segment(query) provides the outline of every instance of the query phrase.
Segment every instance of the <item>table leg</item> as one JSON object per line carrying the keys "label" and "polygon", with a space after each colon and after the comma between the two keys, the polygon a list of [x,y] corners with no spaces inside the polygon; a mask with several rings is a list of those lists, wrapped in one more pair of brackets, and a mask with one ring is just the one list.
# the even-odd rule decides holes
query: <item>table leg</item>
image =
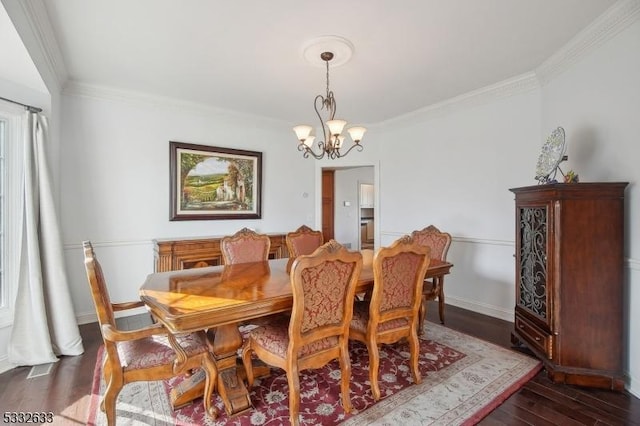
{"label": "table leg", "polygon": [[[218,379],[216,388],[224,403],[226,413],[230,416],[237,414],[252,408],[248,390],[243,383],[246,377],[244,369],[237,355],[237,351],[242,345],[243,339],[236,324],[230,324],[216,328],[213,340],[213,350],[218,370]],[[206,376],[203,370],[199,369],[196,373],[186,379],[170,392],[171,403],[174,410],[183,407],[195,399],[203,396]],[[270,374],[270,369],[263,362],[253,368],[255,377],[263,377]]]}
{"label": "table leg", "polygon": [[438,279],[439,281],[439,292],[438,296],[439,312],[439,316],[441,324],[444,324],[444,308],[445,302],[443,286],[444,284],[444,276],[440,276],[436,278],[433,279]]}
{"label": "table leg", "polygon": [[219,372],[218,379],[218,391],[224,403],[226,412],[230,416],[252,408],[247,388],[246,388],[242,379],[242,373],[237,367],[237,351],[242,345],[243,340],[236,324],[230,324],[221,326],[216,329],[213,346],[214,355],[216,359]]}
{"label": "table leg", "polygon": [[187,378],[170,391],[170,399],[173,410],[176,410],[189,404],[194,400],[204,395],[205,382],[206,376],[204,371],[201,367],[193,374]]}

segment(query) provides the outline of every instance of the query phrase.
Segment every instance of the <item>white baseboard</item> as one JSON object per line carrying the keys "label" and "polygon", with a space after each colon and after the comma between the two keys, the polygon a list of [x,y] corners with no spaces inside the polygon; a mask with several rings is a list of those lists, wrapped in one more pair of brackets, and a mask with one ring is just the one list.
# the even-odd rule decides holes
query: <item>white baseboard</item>
{"label": "white baseboard", "polygon": [[[99,321],[95,312],[89,312],[88,313],[76,314],[77,325],[81,325],[95,322]],[[116,312],[115,314],[116,318],[120,318],[147,313],[149,312],[144,306],[139,308],[131,309],[124,312]]]}
{"label": "white baseboard", "polygon": [[98,321],[97,316],[95,312],[90,312],[92,313],[77,314],[76,316],[77,324],[80,325],[96,322]]}
{"label": "white baseboard", "polygon": [[627,375],[629,379],[626,384],[626,390],[630,393],[637,398],[640,398],[640,380],[636,379],[630,375],[629,374],[627,370]]}
{"label": "white baseboard", "polygon": [[487,304],[477,303],[479,302],[448,295],[446,297],[445,303],[475,312],[496,318],[511,322],[514,322],[514,309],[506,310],[502,307],[499,307]]}

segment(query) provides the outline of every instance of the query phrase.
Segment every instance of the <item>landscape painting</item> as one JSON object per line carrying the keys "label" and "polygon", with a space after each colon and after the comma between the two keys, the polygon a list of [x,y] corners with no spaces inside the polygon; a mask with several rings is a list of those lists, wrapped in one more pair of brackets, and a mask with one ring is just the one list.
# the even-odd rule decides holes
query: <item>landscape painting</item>
{"label": "landscape painting", "polygon": [[171,186],[170,197],[171,201],[170,220],[261,219],[261,185],[262,153],[258,152],[176,142],[170,142],[170,176]]}

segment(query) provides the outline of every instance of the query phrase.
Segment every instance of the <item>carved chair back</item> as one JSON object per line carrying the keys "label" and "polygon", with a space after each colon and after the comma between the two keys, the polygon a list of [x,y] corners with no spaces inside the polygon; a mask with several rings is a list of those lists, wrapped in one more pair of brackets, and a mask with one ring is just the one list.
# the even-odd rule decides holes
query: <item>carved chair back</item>
{"label": "carved chair back", "polygon": [[324,243],[322,231],[316,231],[303,224],[296,231],[288,233],[286,236],[286,242],[290,257],[295,258],[301,255],[307,255],[312,253]]}
{"label": "carved chair back", "polygon": [[252,262],[264,261],[268,260],[271,242],[268,236],[264,234],[259,234],[248,228],[244,228],[232,235],[222,238],[221,243],[221,250],[223,257],[223,262],[228,265],[233,264]]}
{"label": "carved chair back", "polygon": [[447,255],[452,239],[451,235],[445,232],[441,232],[438,228],[433,225],[430,225],[421,230],[414,230],[411,235],[418,244],[429,247],[431,251],[431,257],[435,259],[439,259],[446,262]]}

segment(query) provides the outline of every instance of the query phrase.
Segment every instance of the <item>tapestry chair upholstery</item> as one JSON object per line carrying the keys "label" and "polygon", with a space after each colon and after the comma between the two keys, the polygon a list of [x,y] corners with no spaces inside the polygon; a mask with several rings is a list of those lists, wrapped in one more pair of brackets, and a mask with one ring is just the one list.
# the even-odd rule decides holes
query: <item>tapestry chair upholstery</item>
{"label": "tapestry chair upholstery", "polygon": [[106,414],[108,425],[116,425],[116,405],[117,397],[124,385],[137,381],[152,381],[168,379],[201,367],[205,373],[204,407],[207,414],[213,418],[217,417],[216,408],[211,404],[212,396],[217,378],[217,367],[211,354],[209,344],[204,332],[190,333],[179,335],[173,335],[163,326],[157,323],[144,328],[126,331],[118,329],[114,313],[144,306],[143,302],[137,301],[122,303],[112,303],[107,288],[101,266],[97,259],[90,240],[83,243],[86,273],[101,329],[105,351],[103,362],[103,377],[107,385],[100,407]]}
{"label": "tapestry chair upholstery", "polygon": [[244,228],[232,235],[222,238],[221,243],[221,250],[223,257],[223,262],[228,265],[233,264],[243,263],[264,261],[268,260],[271,242],[268,236],[264,234],[259,234],[248,228]]}
{"label": "tapestry chair upholstery", "polygon": [[332,239],[309,255],[301,255],[293,263],[290,275],[293,297],[293,305],[290,319],[283,317],[278,321],[252,330],[245,341],[242,353],[242,358],[247,374],[248,385],[252,385],[254,378],[251,358],[254,354],[265,363],[285,370],[289,387],[289,412],[291,425],[299,425],[300,386],[299,371],[307,369],[317,369],[335,359],[339,360],[341,375],[341,399],[344,410],[349,413],[352,407],[349,392],[351,369],[348,347],[348,333],[353,311],[353,299],[362,266],[362,257],[360,253],[349,251]]}
{"label": "tapestry chair upholstery", "polygon": [[[451,244],[452,238],[449,233],[443,232],[433,225],[431,225],[421,230],[413,231],[411,235],[420,244],[430,248],[432,258],[446,261],[449,248]],[[443,278],[439,277],[430,280],[426,278],[423,288],[423,301],[420,312],[420,327],[419,331],[421,334],[426,314],[427,302],[430,300],[438,300],[439,314],[440,322],[444,325],[444,313],[445,299],[443,286],[444,286]]]}
{"label": "tapestry chair upholstery", "polygon": [[296,231],[288,233],[285,238],[290,260],[287,265],[287,271],[289,271],[293,262],[298,256],[311,254],[324,243],[322,231],[316,231],[303,224]]}
{"label": "tapestry chair upholstery", "polygon": [[370,301],[356,301],[349,332],[349,338],[365,343],[369,354],[369,375],[373,397],[377,401],[381,396],[378,380],[380,359],[378,345],[383,344],[392,344],[406,338],[410,348],[410,366],[414,382],[421,383],[421,376],[418,369],[419,345],[417,332],[423,282],[430,260],[429,249],[416,243],[409,235],[396,240],[390,247],[379,248],[373,259],[374,283]]}

